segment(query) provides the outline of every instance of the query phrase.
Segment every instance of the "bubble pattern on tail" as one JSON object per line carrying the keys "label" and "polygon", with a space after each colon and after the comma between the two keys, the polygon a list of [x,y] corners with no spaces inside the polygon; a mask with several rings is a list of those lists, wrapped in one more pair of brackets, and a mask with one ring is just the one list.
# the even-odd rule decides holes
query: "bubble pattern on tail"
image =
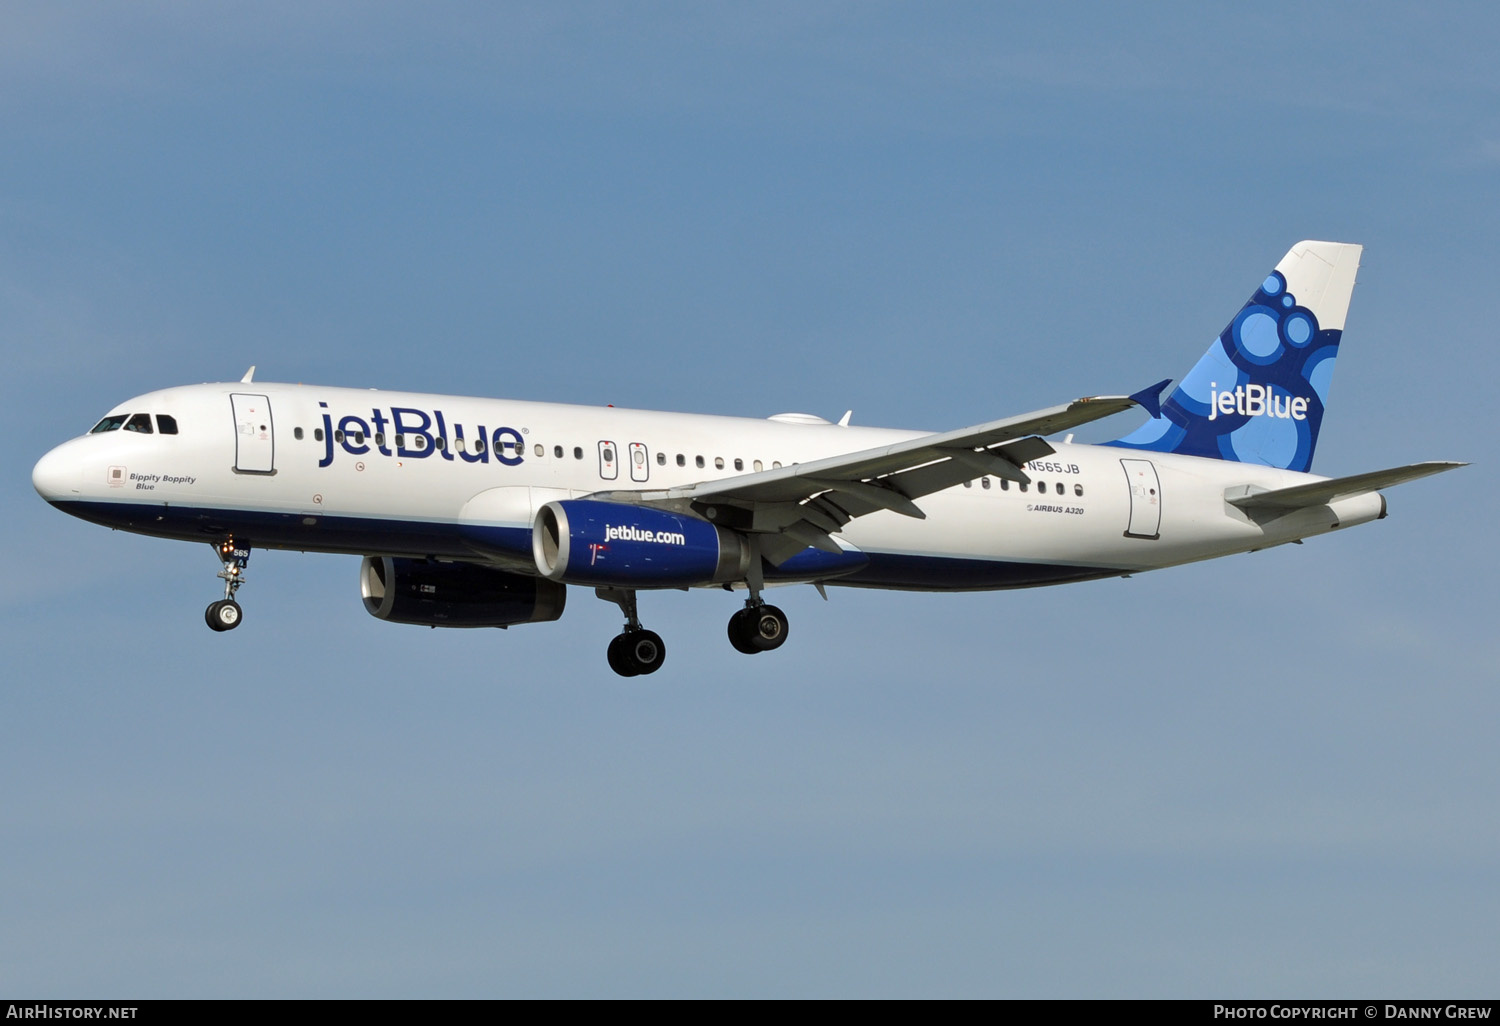
{"label": "bubble pattern on tail", "polygon": [[1123,438],[1107,444],[1136,449],[1208,457],[1306,472],[1310,469],[1342,330],[1321,328],[1314,313],[1297,302],[1281,272],[1273,271],[1162,405],[1160,414]]}

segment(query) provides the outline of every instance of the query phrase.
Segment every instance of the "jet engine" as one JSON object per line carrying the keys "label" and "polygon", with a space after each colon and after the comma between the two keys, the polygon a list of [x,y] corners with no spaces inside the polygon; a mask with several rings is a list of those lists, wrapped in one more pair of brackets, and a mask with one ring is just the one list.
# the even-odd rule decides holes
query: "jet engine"
{"label": "jet engine", "polygon": [[468,563],[446,563],[409,558],[365,557],[360,570],[361,591],[365,608],[376,618],[390,622],[447,627],[504,627],[516,624],[557,620],[565,609],[566,587],[555,582]]}
{"label": "jet engine", "polygon": [[749,548],[740,536],[692,515],[615,502],[581,499],[550,501],[540,508],[533,525],[533,556],[538,570],[547,580],[588,586],[638,588],[684,587],[745,580],[749,564]]}

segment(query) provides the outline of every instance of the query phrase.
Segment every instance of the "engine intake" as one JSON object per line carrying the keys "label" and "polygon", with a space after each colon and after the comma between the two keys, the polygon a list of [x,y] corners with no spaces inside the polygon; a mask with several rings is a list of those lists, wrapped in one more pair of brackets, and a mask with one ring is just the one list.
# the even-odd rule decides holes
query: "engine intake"
{"label": "engine intake", "polygon": [[582,499],[547,502],[538,512],[533,528],[533,556],[538,570],[547,580],[591,586],[656,587],[683,587],[745,580],[749,565],[749,549],[740,536],[694,516],[621,503]]}
{"label": "engine intake", "polygon": [[563,614],[567,587],[556,582],[468,563],[443,563],[407,558],[365,557],[359,573],[364,606],[376,618],[390,622],[447,627],[504,627],[516,624],[557,620]]}

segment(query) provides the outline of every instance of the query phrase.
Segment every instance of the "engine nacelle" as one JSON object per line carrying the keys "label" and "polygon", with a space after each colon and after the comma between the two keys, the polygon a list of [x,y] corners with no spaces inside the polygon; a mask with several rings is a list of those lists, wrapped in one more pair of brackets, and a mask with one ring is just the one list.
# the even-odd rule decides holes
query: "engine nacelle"
{"label": "engine nacelle", "polygon": [[538,571],[549,580],[591,586],[650,587],[683,587],[745,580],[749,565],[749,550],[740,536],[694,516],[628,504],[593,500],[560,500],[543,504],[533,525],[533,555]]}
{"label": "engine nacelle", "polygon": [[361,591],[366,609],[378,619],[399,623],[449,627],[503,627],[516,624],[557,620],[563,613],[566,597],[566,586],[547,580],[466,563],[442,563],[409,558],[365,557],[360,571]]}

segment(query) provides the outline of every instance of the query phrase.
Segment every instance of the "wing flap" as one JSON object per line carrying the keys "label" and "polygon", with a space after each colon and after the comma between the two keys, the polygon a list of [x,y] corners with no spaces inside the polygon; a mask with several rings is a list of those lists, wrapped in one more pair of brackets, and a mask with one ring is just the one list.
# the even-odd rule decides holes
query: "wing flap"
{"label": "wing flap", "polygon": [[811,478],[807,481],[812,485],[826,487],[838,505],[853,516],[866,515],[877,510],[884,509],[917,519],[925,519],[926,515],[912,500],[908,493],[894,484],[880,485],[831,479],[825,480]]}

